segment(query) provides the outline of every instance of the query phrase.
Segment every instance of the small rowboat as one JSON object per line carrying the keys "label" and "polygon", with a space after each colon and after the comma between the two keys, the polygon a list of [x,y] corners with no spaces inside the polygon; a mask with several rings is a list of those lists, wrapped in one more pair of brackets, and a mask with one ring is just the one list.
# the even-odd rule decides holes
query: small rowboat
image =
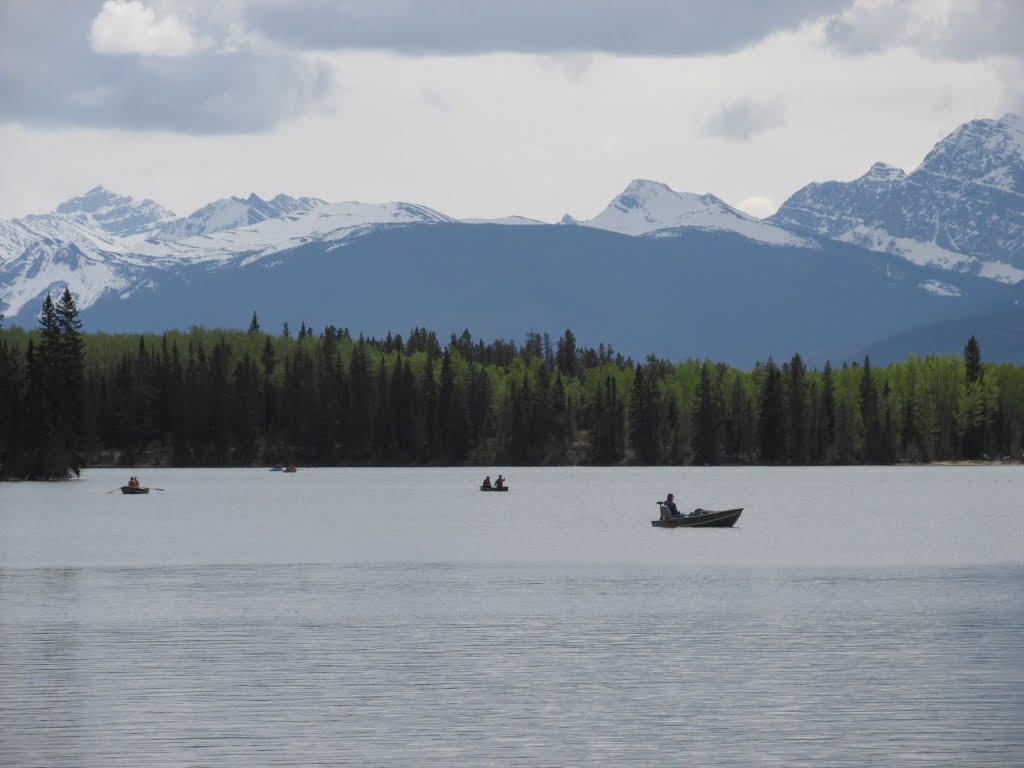
{"label": "small rowboat", "polygon": [[148,494],[151,489],[147,487],[127,486],[121,486],[121,492],[126,495]]}
{"label": "small rowboat", "polygon": [[288,473],[293,473],[297,472],[297,468],[293,466],[290,466],[284,469],[283,468],[283,472]]}
{"label": "small rowboat", "polygon": [[691,513],[678,516],[664,515],[669,510],[662,505],[663,518],[650,521],[653,527],[671,528],[686,527],[733,527],[742,512],[743,508],[724,510],[710,510],[698,509]]}
{"label": "small rowboat", "polygon": [[500,486],[502,487],[481,485],[480,488],[481,491],[490,492],[492,491],[497,492],[507,492],[510,488],[507,486]]}
{"label": "small rowboat", "polygon": [[269,468],[269,471],[285,471],[285,466],[281,465],[276,465]]}

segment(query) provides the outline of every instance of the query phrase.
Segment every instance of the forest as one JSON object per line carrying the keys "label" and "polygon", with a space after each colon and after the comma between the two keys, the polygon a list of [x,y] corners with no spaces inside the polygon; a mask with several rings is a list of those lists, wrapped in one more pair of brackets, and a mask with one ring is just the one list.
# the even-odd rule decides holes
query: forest
{"label": "forest", "polygon": [[87,466],[246,466],[286,463],[310,466],[378,465],[737,464],[878,464],[978,459],[1021,460],[1024,443],[1024,367],[983,362],[979,341],[968,338],[962,356],[914,357],[879,369],[866,359],[809,371],[798,353],[782,363],[769,357],[746,371],[709,360],[631,359],[602,344],[595,348],[578,345],[570,329],[556,339],[531,330],[522,341],[474,339],[468,330],[443,342],[424,327],[382,338],[355,338],[343,327],[265,333],[254,311],[247,331],[197,328],[154,335],[84,333],[68,291],[57,301],[45,298],[38,329],[0,328],[0,478],[64,478]]}

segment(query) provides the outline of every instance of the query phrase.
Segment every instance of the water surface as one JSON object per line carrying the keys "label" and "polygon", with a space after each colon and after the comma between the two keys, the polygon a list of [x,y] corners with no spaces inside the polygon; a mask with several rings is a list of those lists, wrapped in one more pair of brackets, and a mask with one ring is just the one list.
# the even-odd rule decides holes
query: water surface
{"label": "water surface", "polygon": [[[292,476],[258,470],[147,470],[134,473],[165,491],[138,498],[109,493],[133,473],[97,470],[68,483],[0,485],[0,764],[17,766],[352,765],[553,765],[1006,766],[1024,763],[1024,520],[1020,466],[814,469],[512,469],[507,495],[476,492],[483,470],[303,470]],[[687,507],[746,507],[736,529],[660,530],[649,525],[668,490]]]}

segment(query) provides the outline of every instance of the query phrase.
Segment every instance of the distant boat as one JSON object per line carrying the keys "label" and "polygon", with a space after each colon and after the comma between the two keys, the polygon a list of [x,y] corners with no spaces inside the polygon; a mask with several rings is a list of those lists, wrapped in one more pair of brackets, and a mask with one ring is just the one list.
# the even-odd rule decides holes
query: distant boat
{"label": "distant boat", "polygon": [[285,466],[283,465],[276,465],[269,468],[269,471],[285,471]]}
{"label": "distant boat", "polygon": [[293,473],[297,472],[297,468],[294,466],[288,466],[287,468],[283,469],[283,472],[288,473]]}
{"label": "distant boat", "polygon": [[500,492],[506,492],[510,489],[508,486],[500,486],[502,487],[482,485],[480,487],[480,491],[491,492],[489,491]]}
{"label": "distant boat", "polygon": [[742,512],[743,508],[716,511],[710,510],[698,509],[691,513],[679,516],[672,516],[667,507],[661,504],[662,518],[650,521],[653,527],[671,528],[686,527],[733,527]]}
{"label": "distant boat", "polygon": [[121,492],[126,495],[147,494],[149,493],[150,489],[149,487],[145,487],[131,486],[126,485],[121,487]]}

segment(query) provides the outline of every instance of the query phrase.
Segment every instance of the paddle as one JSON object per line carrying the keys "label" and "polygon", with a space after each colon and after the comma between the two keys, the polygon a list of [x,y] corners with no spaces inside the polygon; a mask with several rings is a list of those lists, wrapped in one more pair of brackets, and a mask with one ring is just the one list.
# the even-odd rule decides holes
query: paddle
{"label": "paddle", "polygon": [[121,488],[119,487],[105,493],[107,494],[113,493],[115,492],[121,490]]}
{"label": "paddle", "polygon": [[160,488],[151,488],[151,490],[154,490],[163,492],[166,489]]}

